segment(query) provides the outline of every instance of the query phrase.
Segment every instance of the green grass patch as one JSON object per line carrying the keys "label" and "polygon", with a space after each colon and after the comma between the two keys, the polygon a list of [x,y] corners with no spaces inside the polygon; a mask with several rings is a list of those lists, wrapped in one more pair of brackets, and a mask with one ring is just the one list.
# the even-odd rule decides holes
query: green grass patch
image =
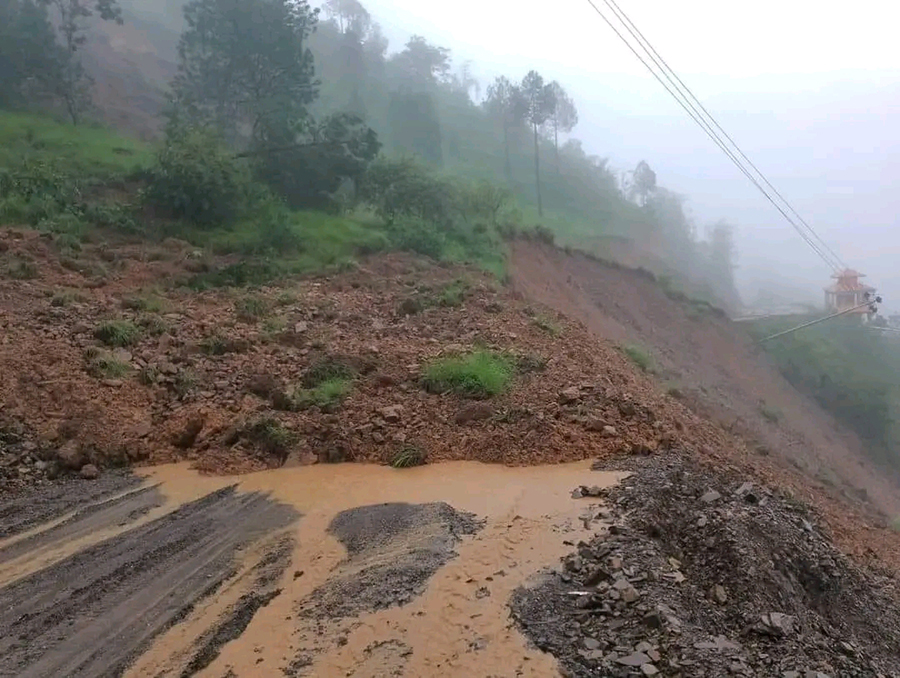
{"label": "green grass patch", "polygon": [[523,354],[514,357],[514,363],[516,371],[521,374],[526,374],[543,372],[546,368],[549,361],[547,358],[536,354]]}
{"label": "green grass patch", "polygon": [[470,284],[465,280],[459,279],[443,288],[437,298],[438,305],[444,307],[458,307],[462,305],[467,297],[470,293]]}
{"label": "green grass patch", "polygon": [[128,376],[131,372],[131,366],[127,363],[104,351],[100,351],[92,354],[88,354],[89,359],[87,367],[89,374],[97,378],[108,379],[119,379]]}
{"label": "green grass patch", "polygon": [[423,388],[432,393],[452,392],[471,398],[488,398],[501,394],[509,387],[515,369],[511,360],[503,355],[487,351],[476,351],[468,355],[437,360],[426,367],[422,380]]}
{"label": "green grass patch", "polygon": [[67,307],[75,303],[85,303],[88,299],[82,294],[76,290],[65,289],[54,292],[50,300],[50,307],[60,308]]}
{"label": "green grass patch", "polygon": [[31,280],[39,277],[40,273],[37,263],[32,259],[28,257],[19,255],[10,255],[0,259],[0,276],[16,280]]}
{"label": "green grass patch", "polygon": [[183,398],[191,393],[197,387],[199,380],[196,374],[191,369],[183,369],[176,374],[173,383],[173,387],[176,394],[179,398]]}
{"label": "green grass patch", "polygon": [[775,424],[779,423],[783,417],[782,413],[777,408],[769,406],[764,403],[760,405],[759,410],[760,414],[769,422]]}
{"label": "green grass patch", "polygon": [[160,313],[165,311],[167,307],[166,300],[158,296],[151,294],[145,295],[135,295],[126,297],[122,301],[122,306],[124,309],[151,313]]}
{"label": "green grass patch", "polygon": [[141,369],[138,375],[138,381],[145,386],[153,386],[159,383],[162,376],[160,370],[156,367],[152,365],[148,365]]}
{"label": "green grass patch", "polygon": [[269,311],[269,306],[267,301],[261,297],[253,296],[247,296],[238,300],[235,305],[235,311],[238,319],[244,322],[255,322],[265,317]]}
{"label": "green grass patch", "polygon": [[80,174],[105,177],[113,175],[125,176],[150,165],[153,161],[152,147],[133,138],[123,136],[97,125],[85,124],[77,126],[58,122],[49,117],[39,115],[2,112],[0,116],[0,167],[15,166],[23,160],[51,162],[61,169]]}
{"label": "green grass patch", "polygon": [[354,379],[358,374],[357,368],[345,359],[333,357],[318,359],[310,365],[302,379],[303,388],[314,389],[320,385],[332,381],[345,381]]}
{"label": "green grass patch", "polygon": [[222,334],[218,332],[215,332],[200,341],[199,346],[202,352],[211,356],[221,356],[227,354],[230,348],[228,339]]}
{"label": "green grass patch", "polygon": [[141,329],[129,320],[110,320],[102,323],[94,329],[94,337],[108,346],[113,347],[125,347],[133,345],[138,342],[141,336]]}
{"label": "green grass patch", "polygon": [[648,351],[637,345],[631,344],[623,347],[622,350],[627,357],[643,372],[650,373],[654,371],[654,361]]}
{"label": "green grass patch", "polygon": [[396,452],[390,462],[390,466],[398,469],[409,468],[424,465],[426,461],[426,453],[419,447],[412,445],[406,445]]}
{"label": "green grass patch", "polygon": [[315,406],[326,412],[332,412],[337,409],[352,389],[352,380],[344,378],[333,378],[322,382],[311,388],[300,388],[289,393],[278,402],[279,408],[291,411],[301,411]]}
{"label": "green grass patch", "polygon": [[240,435],[267,453],[283,458],[287,456],[290,449],[297,441],[297,435],[285,427],[278,421],[272,418],[264,418],[248,425],[242,430]]}
{"label": "green grass patch", "polygon": [[138,325],[151,336],[159,336],[169,331],[170,328],[168,323],[163,318],[156,314],[150,313],[141,316],[138,320]]}

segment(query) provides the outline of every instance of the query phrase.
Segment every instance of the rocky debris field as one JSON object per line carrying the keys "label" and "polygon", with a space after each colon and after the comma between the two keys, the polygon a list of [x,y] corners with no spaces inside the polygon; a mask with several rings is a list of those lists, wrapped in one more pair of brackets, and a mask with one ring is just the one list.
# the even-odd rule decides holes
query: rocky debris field
{"label": "rocky debris field", "polygon": [[[376,256],[343,273],[258,288],[213,288],[203,292],[188,287],[198,263],[189,245],[172,240],[155,248],[84,248],[80,260],[106,262],[103,277],[90,267],[73,270],[56,244],[32,233],[0,232],[7,252],[22,252],[34,261],[34,277],[0,280],[0,406],[7,419],[28,430],[27,440],[2,448],[0,472],[8,486],[62,473],[90,478],[112,466],[190,459],[205,472],[240,472],[288,464],[346,461],[389,462],[402,452],[415,462],[466,459],[513,464],[549,463],[623,452],[664,450],[679,438],[720,447],[722,434],[655,389],[619,349],[591,335],[584,327],[526,301],[481,272],[404,255]],[[459,394],[440,386],[424,389],[423,374],[434,361],[479,351],[502,358],[511,374],[508,385],[492,396]]]}
{"label": "rocky debris field", "polygon": [[608,532],[589,543],[579,543],[558,572],[548,574],[532,588],[518,590],[510,606],[525,635],[540,648],[558,657],[567,676],[739,676],[797,678],[900,676],[900,616],[895,579],[874,570],[861,569],[839,552],[823,533],[814,514],[790,497],[775,493],[733,473],[717,471],[673,452],[665,457],[599,463],[597,467],[630,470],[632,475],[606,493],[578,487],[574,496],[603,496],[605,507],[596,509],[596,518],[609,522]]}

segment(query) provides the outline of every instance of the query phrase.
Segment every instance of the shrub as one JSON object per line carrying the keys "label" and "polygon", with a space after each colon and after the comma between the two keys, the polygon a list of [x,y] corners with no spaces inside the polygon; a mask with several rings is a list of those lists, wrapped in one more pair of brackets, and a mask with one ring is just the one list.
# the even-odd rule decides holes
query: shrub
{"label": "shrub", "polygon": [[349,379],[341,378],[333,378],[322,382],[312,388],[295,390],[280,398],[278,404],[280,408],[292,411],[303,410],[315,406],[324,411],[333,411],[339,406],[351,389],[352,383]]}
{"label": "shrub", "polygon": [[333,381],[344,381],[353,379],[357,376],[358,371],[349,361],[339,358],[325,358],[312,363],[304,375],[302,381],[304,387],[308,389],[312,389],[326,382]]}
{"label": "shrub", "polygon": [[111,320],[100,324],[94,331],[94,337],[105,344],[112,347],[125,347],[135,344],[139,340],[141,333],[140,329],[130,321],[124,320]]}
{"label": "shrub", "polygon": [[525,374],[544,371],[549,361],[545,357],[534,354],[526,354],[515,357],[515,363],[516,371],[522,374]]}
{"label": "shrub", "polygon": [[126,297],[122,301],[122,305],[124,309],[154,313],[159,313],[163,311],[165,307],[165,300],[154,295],[138,295]]}
{"label": "shrub", "polygon": [[338,113],[326,117],[318,122],[312,122],[305,128],[308,143],[282,149],[277,153],[262,153],[254,158],[255,175],[286,200],[292,207],[322,209],[335,213],[349,206],[353,201],[349,191],[342,189],[349,182],[356,182],[362,178],[370,162],[375,158],[380,148],[376,133],[358,117],[345,113]]}
{"label": "shrub", "polygon": [[255,296],[247,296],[240,299],[235,305],[236,314],[239,320],[246,322],[254,322],[264,317],[268,312],[268,305],[265,299]]}
{"label": "shrub", "polygon": [[178,372],[175,377],[173,384],[174,391],[179,398],[183,398],[195,389],[198,383],[198,379],[196,375],[193,371],[185,369]]}
{"label": "shrub", "polygon": [[127,376],[131,370],[130,365],[105,352],[100,352],[90,358],[88,364],[88,372],[93,376],[98,378],[117,379]]}
{"label": "shrub", "polygon": [[445,307],[458,307],[464,302],[469,292],[469,284],[464,280],[456,280],[442,290],[438,298],[438,305]]}
{"label": "shrub", "polygon": [[771,423],[776,424],[782,419],[782,414],[777,408],[771,407],[763,403],[760,406],[759,410],[764,419]]}
{"label": "shrub", "polygon": [[466,222],[481,221],[494,226],[498,225],[501,213],[511,200],[511,194],[509,190],[485,180],[481,180],[473,184],[465,185],[457,184],[458,196],[457,204],[461,215]]}
{"label": "shrub", "polygon": [[28,257],[19,255],[9,255],[4,262],[0,262],[0,272],[11,279],[22,280],[36,279],[40,275],[37,263],[32,259]]}
{"label": "shrub", "polygon": [[155,314],[148,314],[141,317],[138,321],[139,325],[152,336],[159,336],[165,333],[169,330],[169,326],[163,318]]}
{"label": "shrub", "polygon": [[23,162],[18,166],[0,172],[0,195],[5,196],[0,206],[0,222],[24,221],[30,225],[37,225],[42,221],[71,211],[76,212],[80,210],[83,187],[73,174],[65,172],[55,165],[40,160]]}
{"label": "shrub", "polygon": [[264,418],[245,427],[241,435],[266,452],[277,456],[281,458],[285,458],[291,447],[296,441],[296,435],[276,420],[271,418]]}
{"label": "shrub", "polygon": [[556,323],[550,319],[543,316],[537,316],[531,321],[535,326],[553,336],[558,336],[561,332],[561,327]]}
{"label": "shrub", "polygon": [[447,358],[436,361],[426,367],[423,378],[423,386],[428,391],[434,393],[454,392],[467,397],[476,398],[488,398],[499,394],[506,390],[512,378],[514,367],[506,357],[486,351],[477,351],[464,356]]}
{"label": "shrub", "polygon": [[364,199],[375,208],[376,213],[390,224],[403,217],[426,222],[434,226],[448,226],[452,221],[457,195],[455,188],[450,182],[441,180],[413,158],[389,158],[381,157],[370,165],[364,179],[361,192]]}
{"label": "shrub", "polygon": [[426,460],[426,453],[419,447],[412,445],[407,445],[400,449],[392,458],[390,464],[394,468],[407,468],[424,465]]}
{"label": "shrub", "polygon": [[141,370],[138,376],[140,383],[147,386],[152,386],[158,384],[161,378],[161,374],[158,368],[149,364]]}
{"label": "shrub", "polygon": [[75,290],[61,290],[54,293],[50,301],[50,307],[66,307],[74,303],[82,303],[86,301],[85,297]]}
{"label": "shrub", "polygon": [[435,225],[418,218],[403,216],[391,222],[388,228],[387,233],[390,244],[394,249],[422,254],[436,260],[441,259],[448,245],[447,236]]}
{"label": "shrub", "polygon": [[220,333],[216,332],[204,338],[199,345],[201,350],[206,354],[212,356],[219,356],[224,355],[229,352],[229,343],[226,337]]}
{"label": "shrub", "polygon": [[198,128],[183,129],[173,128],[158,155],[157,163],[150,171],[144,200],[155,210],[174,219],[183,219],[202,227],[210,227],[231,222],[244,211],[252,182],[249,168],[232,154],[217,135],[209,130]]}
{"label": "shrub", "polygon": [[653,372],[653,360],[649,353],[641,347],[634,345],[627,345],[622,349],[626,356],[640,369],[645,372]]}

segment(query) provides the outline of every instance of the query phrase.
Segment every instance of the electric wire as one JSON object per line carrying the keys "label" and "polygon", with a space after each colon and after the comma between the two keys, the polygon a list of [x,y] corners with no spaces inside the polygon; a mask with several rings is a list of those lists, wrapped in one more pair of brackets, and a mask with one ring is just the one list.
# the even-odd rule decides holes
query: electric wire
{"label": "electric wire", "polygon": [[665,60],[627,15],[619,6],[615,0],[603,0],[629,31],[648,53],[673,86],[681,92],[683,96],[696,105],[709,121],[725,138],[734,148],[737,154],[745,161],[806,229],[817,242],[818,246],[842,269],[848,268],[840,257],[814,230],[753,162],[741,149],[734,140]]}
{"label": "electric wire", "polygon": [[[649,51],[641,43],[634,30],[629,28],[630,20],[624,21],[610,4],[610,0],[603,0],[642,48],[670,83],[671,88],[646,60],[592,0],[586,1],[644,66],[716,145],[779,212],[818,256],[833,270],[838,271],[845,267],[839,258],[825,244],[825,249],[816,243],[813,237],[824,243],[810,226],[804,220],[803,222],[812,235],[808,234],[769,193],[751,173],[738,157],[722,140],[709,122],[705,120],[687,95],[685,95],[671,77],[681,81],[676,74],[669,75],[661,63],[652,54],[657,54],[655,50]],[[788,210],[796,212],[773,186],[773,190],[785,204]],[[750,163],[766,184],[772,186],[761,172]],[[746,158],[731,138],[727,137],[742,156]],[[704,107],[698,101],[697,105],[705,111]]]}

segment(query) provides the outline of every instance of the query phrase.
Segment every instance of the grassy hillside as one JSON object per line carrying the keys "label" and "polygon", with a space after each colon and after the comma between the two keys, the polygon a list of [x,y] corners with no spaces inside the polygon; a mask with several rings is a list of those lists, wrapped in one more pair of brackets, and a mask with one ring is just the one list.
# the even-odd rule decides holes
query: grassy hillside
{"label": "grassy hillside", "polygon": [[[420,249],[418,234],[389,226],[371,210],[363,207],[339,215],[312,210],[290,210],[272,199],[261,199],[235,222],[212,228],[202,228],[182,220],[160,218],[145,207],[144,187],[157,162],[157,148],[98,125],[76,127],[47,117],[0,112],[0,225],[31,226],[52,235],[56,240],[77,251],[79,242],[109,238],[138,237],[155,241],[174,236],[217,255],[233,255],[251,260],[233,263],[220,270],[202,271],[193,283],[197,286],[259,284],[280,276],[350,266],[358,255],[393,249]],[[495,232],[468,239],[452,238],[434,239],[437,249],[429,252],[442,261],[475,264],[501,277],[505,270],[505,249],[501,237]]]}
{"label": "grassy hillside", "polygon": [[149,166],[153,158],[152,147],[127,135],[113,132],[98,125],[75,126],[58,122],[47,116],[2,111],[0,115],[0,166],[8,170],[27,164],[49,163],[62,172],[106,179],[116,176],[125,176]]}

